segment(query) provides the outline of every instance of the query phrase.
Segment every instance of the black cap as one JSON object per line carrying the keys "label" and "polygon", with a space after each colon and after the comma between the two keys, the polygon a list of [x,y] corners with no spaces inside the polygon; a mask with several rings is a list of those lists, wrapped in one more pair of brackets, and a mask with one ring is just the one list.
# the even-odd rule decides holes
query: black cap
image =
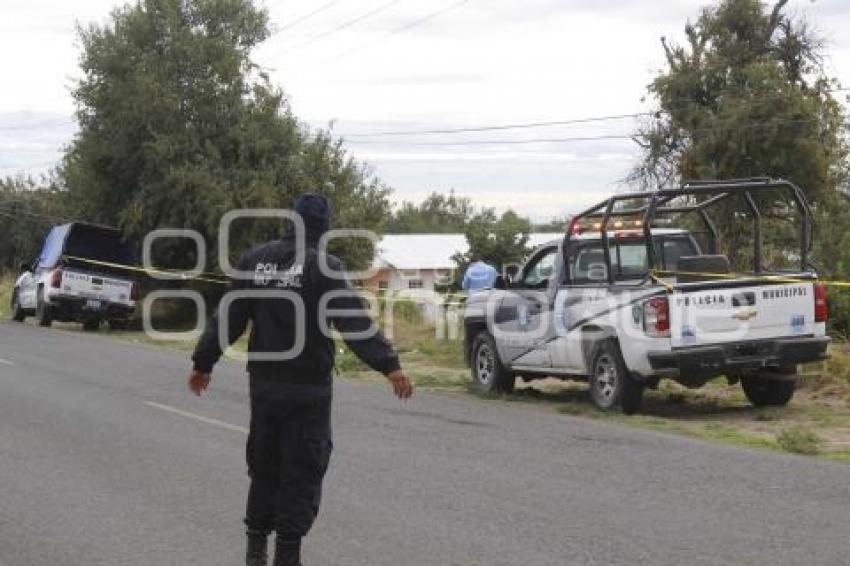
{"label": "black cap", "polygon": [[294,205],[294,209],[302,218],[307,232],[313,235],[320,235],[326,233],[330,228],[331,209],[327,200],[324,196],[313,193],[305,193],[295,198]]}

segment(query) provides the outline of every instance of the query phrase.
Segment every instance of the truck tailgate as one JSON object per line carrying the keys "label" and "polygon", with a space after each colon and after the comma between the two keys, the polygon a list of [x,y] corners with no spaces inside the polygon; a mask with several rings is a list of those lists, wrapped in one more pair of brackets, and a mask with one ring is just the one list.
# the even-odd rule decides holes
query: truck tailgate
{"label": "truck tailgate", "polygon": [[810,282],[762,285],[733,288],[702,289],[697,291],[677,290],[670,296],[670,314],[671,344],[674,348],[753,340],[779,338],[814,334],[816,330],[814,316],[814,284]]}
{"label": "truck tailgate", "polygon": [[65,270],[62,274],[62,294],[126,305],[132,304],[132,281],[110,277],[88,272]]}

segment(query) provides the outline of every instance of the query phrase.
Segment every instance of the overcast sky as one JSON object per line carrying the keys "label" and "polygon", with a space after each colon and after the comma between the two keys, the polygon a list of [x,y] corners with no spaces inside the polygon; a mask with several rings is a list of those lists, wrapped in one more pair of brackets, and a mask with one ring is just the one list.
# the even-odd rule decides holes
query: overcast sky
{"label": "overcast sky", "polygon": [[[380,178],[395,189],[395,200],[419,200],[432,190],[454,189],[479,205],[515,209],[540,220],[577,211],[621,187],[619,183],[639,157],[629,140],[574,141],[554,143],[514,143],[518,141],[628,135],[637,127],[634,119],[522,130],[368,137],[371,132],[434,130],[575,119],[636,113],[649,108],[641,99],[646,86],[663,63],[659,37],[681,38],[686,19],[696,17],[703,0],[266,0],[276,34],[254,54],[255,58],[287,92],[297,116],[314,126],[328,127],[346,138],[353,154],[369,163]],[[78,72],[75,22],[104,21],[117,0],[2,0],[0,7],[0,49],[3,53],[0,92],[0,175],[43,172],[53,164],[75,131],[69,88]],[[792,11],[807,18],[828,41],[829,74],[850,85],[850,0],[791,0]]]}

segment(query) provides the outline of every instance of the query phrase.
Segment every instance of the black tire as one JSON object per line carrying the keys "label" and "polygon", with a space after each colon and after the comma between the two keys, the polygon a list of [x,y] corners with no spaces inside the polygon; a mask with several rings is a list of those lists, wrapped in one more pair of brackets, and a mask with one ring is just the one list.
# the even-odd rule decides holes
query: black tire
{"label": "black tire", "polygon": [[771,372],[758,373],[741,377],[742,388],[748,400],[756,407],[777,407],[786,406],[793,398],[797,385],[796,368],[784,368]]}
{"label": "black tire", "polygon": [[596,346],[591,365],[591,373],[589,382],[591,400],[597,408],[608,411],[620,407],[624,414],[630,415],[638,412],[641,406],[645,385],[632,377],[628,371],[616,340],[605,340]]}
{"label": "black tire", "polygon": [[11,306],[12,320],[18,322],[22,322],[26,319],[26,314],[25,310],[21,307],[19,299],[19,291],[15,289],[12,296],[11,301]]}
{"label": "black tire", "polygon": [[53,319],[53,308],[45,302],[43,295],[44,293],[43,288],[39,288],[37,292],[37,298],[36,317],[40,326],[45,327],[51,326]]}
{"label": "black tire", "polygon": [[125,320],[113,319],[108,321],[108,325],[111,331],[123,331],[129,329],[129,321]]}
{"label": "black tire", "polygon": [[481,392],[499,394],[513,392],[516,380],[516,376],[505,367],[500,360],[494,339],[488,332],[482,331],[473,340],[470,359],[474,387]]}
{"label": "black tire", "polygon": [[100,319],[88,319],[83,321],[83,330],[90,332],[98,331],[101,323]]}

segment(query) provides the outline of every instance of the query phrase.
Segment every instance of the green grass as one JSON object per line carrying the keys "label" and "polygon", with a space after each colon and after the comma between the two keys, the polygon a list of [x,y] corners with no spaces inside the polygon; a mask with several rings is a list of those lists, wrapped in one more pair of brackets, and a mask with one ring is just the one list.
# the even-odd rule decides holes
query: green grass
{"label": "green grass", "polygon": [[[459,391],[464,389],[469,381],[468,372],[462,354],[462,340],[460,333],[456,332],[457,339],[438,338],[436,327],[425,320],[417,306],[407,301],[393,302],[393,321],[391,336],[403,366],[415,384],[421,388]],[[382,377],[373,372],[350,351],[342,341],[337,341],[337,368],[341,375],[358,379],[380,380]],[[449,330],[443,327],[444,333],[449,336]]]}
{"label": "green grass", "polygon": [[821,438],[808,428],[801,426],[794,426],[783,431],[777,435],[776,440],[779,446],[787,452],[812,456],[820,454],[823,449],[823,442]]}
{"label": "green grass", "polygon": [[5,319],[11,317],[11,311],[10,307],[12,291],[14,286],[15,278],[11,275],[0,275],[0,318]]}
{"label": "green grass", "polygon": [[634,416],[625,416],[616,411],[601,411],[590,402],[585,385],[549,381],[520,386],[510,395],[483,394],[470,388],[474,395],[491,402],[527,402],[539,409],[570,416],[600,420],[664,433],[681,435],[754,449],[790,452],[840,461],[850,461],[850,452],[846,448],[850,443],[850,403],[840,398],[831,398],[829,403],[813,398],[804,388],[788,408],[754,408],[747,402],[739,386],[730,386],[721,379],[699,390],[689,390],[667,381],[656,391],[647,391],[642,413]]}

